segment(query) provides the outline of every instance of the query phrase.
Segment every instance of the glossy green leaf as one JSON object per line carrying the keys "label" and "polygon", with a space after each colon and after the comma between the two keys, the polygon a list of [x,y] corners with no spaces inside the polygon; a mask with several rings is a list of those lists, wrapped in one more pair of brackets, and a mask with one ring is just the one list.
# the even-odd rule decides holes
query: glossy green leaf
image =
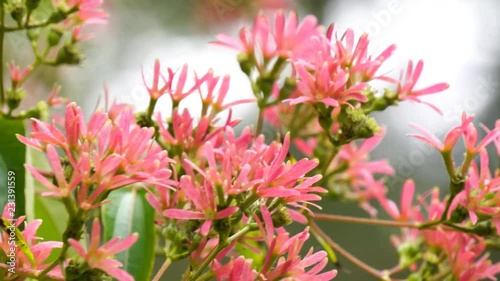
{"label": "glossy green leaf", "polygon": [[106,242],[115,237],[125,238],[135,232],[139,234],[137,242],[129,249],[116,255],[116,257],[123,265],[123,269],[130,273],[137,280],[149,280],[153,269],[154,261],[155,235],[154,220],[155,211],[145,199],[146,191],[140,188],[134,187],[130,188],[123,188],[112,192],[107,199],[112,201],[102,207],[102,219],[104,227],[104,238]]}
{"label": "glossy green leaf", "polygon": [[18,134],[25,135],[25,129],[24,122],[19,120],[10,120],[0,119],[0,130],[1,134],[0,141],[0,171],[1,175],[0,190],[0,206],[3,207],[7,202],[8,188],[15,187],[16,218],[25,214],[25,170],[24,165],[26,157],[26,149],[25,145],[18,141],[15,135]]}

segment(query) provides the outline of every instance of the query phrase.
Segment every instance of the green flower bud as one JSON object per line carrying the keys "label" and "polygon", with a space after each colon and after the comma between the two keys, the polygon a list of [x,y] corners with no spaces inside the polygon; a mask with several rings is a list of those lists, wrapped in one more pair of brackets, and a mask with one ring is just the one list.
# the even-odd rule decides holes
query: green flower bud
{"label": "green flower bud", "polygon": [[21,88],[18,88],[14,90],[13,89],[9,89],[6,91],[7,97],[7,103],[8,107],[10,110],[14,110],[19,107],[20,104],[22,100],[26,95],[25,91]]}
{"label": "green flower bud", "polygon": [[474,233],[480,236],[488,236],[494,233],[495,233],[494,228],[491,223],[490,221],[481,221],[474,225]]}
{"label": "green flower bud", "polygon": [[52,47],[58,45],[64,33],[64,31],[60,28],[54,26],[54,27],[51,28],[47,37],[48,44]]}
{"label": "green flower bud", "polygon": [[342,133],[343,141],[346,143],[353,140],[363,138],[367,138],[371,137],[380,129],[377,123],[374,118],[366,116],[361,108],[355,108],[347,107],[344,112],[342,117],[341,124]]}
{"label": "green flower bud", "polygon": [[83,60],[83,56],[82,54],[75,45],[72,45],[66,44],[58,52],[55,64],[58,65],[64,64],[75,65],[80,64]]}
{"label": "green flower bud", "polygon": [[271,216],[273,223],[274,227],[276,228],[288,225],[292,223],[293,222],[291,218],[287,208],[284,206],[280,206]]}
{"label": "green flower bud", "polygon": [[40,29],[38,28],[32,28],[34,29],[30,29],[26,30],[26,33],[29,40],[33,42],[33,41],[37,41],[40,35]]}
{"label": "green flower bud", "polygon": [[449,221],[453,223],[460,223],[466,219],[467,217],[468,219],[468,210],[462,206],[461,205],[457,205],[459,206],[453,210],[450,217]]}
{"label": "green flower bud", "polygon": [[80,259],[72,259],[69,263],[65,268],[65,272],[66,278],[65,280],[78,281],[110,281],[113,279],[102,270],[93,268],[89,268],[88,264]]}
{"label": "green flower bud", "polygon": [[227,218],[219,219],[214,221],[213,226],[214,230],[222,237],[227,236],[229,236],[230,233],[232,228],[232,222],[230,218],[231,217],[225,217]]}
{"label": "green flower bud", "polygon": [[239,62],[241,70],[248,76],[250,76],[252,69],[254,66],[254,64],[251,58],[248,54],[243,53],[239,53],[237,57],[237,61]]}
{"label": "green flower bud", "polygon": [[294,92],[296,89],[296,81],[290,77],[287,77],[283,86],[280,91],[279,95],[279,99],[282,100],[288,98],[292,92]]}
{"label": "green flower bud", "polygon": [[275,81],[272,77],[266,76],[262,76],[257,79],[257,84],[264,95],[264,97],[268,97],[271,94]]}
{"label": "green flower bud", "polygon": [[9,9],[11,17],[19,24],[17,25],[21,25],[23,21],[23,19],[26,13],[26,7],[21,3],[12,3]]}
{"label": "green flower bud", "polygon": [[420,249],[418,245],[419,244],[407,242],[402,244],[398,247],[397,251],[400,257],[399,263],[403,268],[407,268],[418,260],[422,257]]}
{"label": "green flower bud", "polygon": [[26,8],[30,11],[31,11],[37,8],[39,5],[41,1],[42,0],[26,0]]}

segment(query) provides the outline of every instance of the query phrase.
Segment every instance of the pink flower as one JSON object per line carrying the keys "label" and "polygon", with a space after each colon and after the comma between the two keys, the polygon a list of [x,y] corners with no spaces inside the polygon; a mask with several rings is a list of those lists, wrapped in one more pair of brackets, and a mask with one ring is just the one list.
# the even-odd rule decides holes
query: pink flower
{"label": "pink flower", "polygon": [[209,181],[205,181],[204,185],[201,185],[196,182],[189,176],[182,176],[180,180],[180,186],[182,190],[191,201],[193,204],[194,210],[180,209],[168,209],[163,212],[163,215],[169,218],[191,220],[205,220],[205,221],[200,230],[202,235],[207,235],[212,226],[213,220],[222,219],[234,214],[238,211],[238,207],[232,206],[219,211],[215,199],[215,192],[214,187]]}
{"label": "pink flower", "polygon": [[287,20],[282,10],[275,13],[274,24],[271,25],[268,18],[261,14],[256,17],[253,27],[249,31],[245,28],[241,29],[239,41],[227,35],[221,34],[217,35],[218,41],[214,43],[220,45],[235,49],[241,53],[254,55],[261,52],[264,58],[269,59],[274,57],[295,58],[308,57],[313,50],[311,38],[320,35],[321,29],[317,24],[317,19],[311,15],[307,17],[299,24],[297,13],[291,11]]}
{"label": "pink flower", "polygon": [[396,49],[396,45],[391,45],[374,58],[368,53],[369,41],[367,33],[360,36],[355,46],[354,42],[355,40],[354,31],[351,29],[347,29],[340,39],[336,38],[333,38],[334,32],[334,25],[331,25],[328,30],[326,36],[333,44],[332,49],[328,52],[334,52],[335,58],[342,68],[349,68],[349,72],[351,73],[351,82],[359,83],[378,78],[387,79],[384,77],[375,77],[376,73],[382,64],[389,58]]}
{"label": "pink flower", "polygon": [[399,208],[392,200],[386,199],[386,197],[379,198],[379,203],[394,220],[401,221],[409,221],[415,219],[415,208],[412,203],[415,192],[415,185],[413,180],[409,179],[404,183],[403,188],[401,195],[400,203]]}
{"label": "pink flower", "polygon": [[311,68],[301,62],[293,64],[297,75],[297,88],[300,92],[301,96],[285,100],[292,105],[300,103],[323,103],[327,106],[334,107],[347,103],[351,100],[360,102],[364,102],[369,99],[361,93],[368,84],[362,83],[350,87],[348,83],[350,76],[348,69],[341,69],[337,62],[329,62],[322,59],[316,59]]}
{"label": "pink flower", "polygon": [[120,241],[120,238],[116,237],[107,242],[101,246],[99,245],[101,240],[101,230],[99,221],[95,219],[92,226],[92,231],[89,244],[87,250],[76,240],[71,238],[67,241],[75,250],[87,263],[89,267],[99,269],[120,281],[133,281],[134,279],[130,274],[123,270],[118,268],[122,266],[122,264],[113,258],[114,255],[129,248],[137,241],[138,237],[137,232]]}
{"label": "pink flower", "polygon": [[499,136],[500,138],[500,127],[498,126],[492,130],[488,132],[484,138],[476,145],[478,138],[478,133],[474,125],[470,122],[467,126],[464,126],[463,138],[466,150],[469,154],[476,155],[481,150],[486,147],[490,143],[496,141]]}
{"label": "pink flower", "polygon": [[52,0],[53,5],[54,7],[63,6],[67,7],[69,9],[76,9],[74,19],[77,24],[83,23],[92,24],[99,24],[106,23],[107,19],[107,13],[102,10],[102,6],[103,2],[102,0]]}
{"label": "pink flower", "polygon": [[[39,227],[42,223],[42,220],[34,220],[29,223],[25,223],[25,216],[17,217],[16,221],[11,222],[14,226],[19,227],[24,222],[24,229],[21,233],[34,258],[34,266],[23,252],[21,247],[15,247],[15,257],[14,261],[11,261],[9,257],[13,247],[12,240],[10,240],[8,234],[3,231],[0,235],[0,245],[1,249],[5,255],[8,255],[4,263],[0,263],[0,267],[6,269],[13,267],[9,262],[14,262],[16,273],[22,276],[25,275],[34,276],[51,264],[45,262],[55,248],[62,248],[62,242],[52,241],[46,241],[40,242],[38,237],[36,237],[36,233]],[[64,280],[59,267],[59,265],[48,273],[47,276],[56,280]],[[12,217],[8,210],[15,205],[12,203],[7,203],[3,211],[2,218],[6,219]]]}
{"label": "pink flower", "polygon": [[[157,99],[161,96],[168,90],[172,87],[171,86],[172,81],[167,81],[160,71],[160,62],[157,58],[154,65],[153,80],[151,88],[147,86],[146,80],[144,75],[144,71],[142,71],[142,78],[145,86],[152,100],[153,99]],[[159,87],[160,79],[163,80],[163,86]]]}
{"label": "pink flower", "polygon": [[398,82],[397,93],[399,100],[407,100],[426,104],[435,110],[439,113],[442,113],[438,108],[431,104],[420,99],[421,96],[432,94],[446,90],[450,86],[446,83],[440,83],[429,86],[419,90],[414,90],[415,84],[417,83],[422,71],[423,67],[423,61],[420,59],[414,69],[413,66],[413,62],[409,61],[404,81]]}
{"label": "pink flower", "polygon": [[482,149],[490,143],[495,141],[496,138],[500,136],[500,127],[494,129],[488,132],[486,136],[476,145],[478,134],[476,129],[472,122],[473,120],[473,116],[468,117],[464,112],[462,115],[462,121],[460,125],[453,128],[448,132],[445,138],[444,144],[428,130],[419,126],[413,125],[413,127],[419,130],[423,135],[408,134],[412,136],[424,141],[441,152],[451,152],[461,135],[463,136],[464,142],[467,152],[474,156]]}
{"label": "pink flower", "polygon": [[486,248],[483,238],[471,236],[467,234],[453,231],[434,230],[425,232],[424,236],[429,246],[442,249],[447,255],[447,259],[450,265],[452,274],[461,281],[478,281],[488,279],[495,280],[498,273],[500,273],[500,263],[492,264],[492,261],[488,259],[488,254],[483,254]]}
{"label": "pink flower", "polygon": [[326,173],[332,173],[331,177],[337,188],[341,188],[346,185],[346,189],[339,192],[346,192],[348,196],[359,201],[362,208],[368,212],[371,216],[376,216],[376,210],[370,205],[369,201],[373,199],[382,200],[386,200],[385,194],[386,190],[384,182],[375,178],[379,175],[392,175],[394,172],[393,168],[384,160],[370,160],[368,156],[371,151],[378,145],[384,136],[385,130],[380,130],[377,134],[372,137],[365,140],[359,145],[352,142],[343,146],[341,150],[333,160]]}
{"label": "pink flower", "polygon": [[218,281],[254,281],[256,277],[256,272],[252,269],[252,265],[251,260],[246,260],[240,255],[237,259],[232,259],[223,266],[219,261],[215,260],[211,263],[211,267],[216,276]]}
{"label": "pink flower", "polygon": [[62,104],[66,104],[68,101],[68,99],[66,98],[58,97],[57,95],[59,94],[60,88],[61,87],[54,87],[54,88],[50,94],[48,100],[47,98],[47,103],[49,106],[54,107]]}
{"label": "pink flower", "polygon": [[279,231],[277,236],[273,234],[275,231],[269,211],[266,207],[261,206],[260,210],[263,218],[263,223],[255,216],[264,239],[269,249],[259,276],[266,280],[314,280],[323,281],[332,280],[337,274],[336,270],[327,271],[322,273],[321,272],[328,263],[327,253],[324,251],[314,252],[312,248],[308,251],[306,255],[302,258],[300,254],[305,243],[310,236],[308,228],[301,232],[290,238],[288,233],[284,231]]}
{"label": "pink flower", "polygon": [[441,152],[451,152],[453,149],[456,143],[462,134],[463,130],[462,126],[458,126],[451,129],[446,135],[444,143],[439,140],[435,135],[428,130],[420,126],[416,125],[410,125],[422,133],[422,135],[412,134],[407,134],[407,136],[411,136],[421,140],[427,143]]}
{"label": "pink flower", "polygon": [[478,215],[485,215],[491,217],[498,233],[500,233],[500,208],[498,204],[500,201],[500,176],[493,177],[489,170],[489,162],[488,155],[485,149],[482,149],[480,153],[480,168],[473,162],[470,167],[464,190],[459,193],[453,201],[450,209],[454,210],[459,205],[463,206],[468,212],[469,218],[472,223],[476,224],[478,220]]}
{"label": "pink flower", "polygon": [[[29,138],[18,135],[18,139],[25,144],[45,152],[51,166],[53,175],[56,180],[54,184],[36,169],[28,165],[25,166],[33,175],[39,181],[51,191],[44,194],[59,197],[66,197],[76,189],[77,199],[81,208],[88,209],[98,207],[102,200],[101,195],[108,191],[135,183],[139,183],[168,186],[173,183],[169,178],[171,174],[169,167],[172,161],[164,151],[152,141],[154,128],[142,128],[137,125],[131,109],[127,107],[120,107],[120,111],[115,115],[113,107],[109,114],[101,111],[95,112],[87,123],[84,119],[82,110],[73,103],[67,105],[64,123],[65,133],[61,132],[55,125],[49,124],[34,120],[32,132]],[[63,157],[59,158],[58,149],[63,153]]]}
{"label": "pink flower", "polygon": [[[202,101],[202,117],[208,114],[213,117],[218,113],[239,104],[253,102],[256,100],[254,99],[248,99],[238,100],[225,104],[224,101],[227,95],[229,89],[230,83],[230,75],[225,75],[224,77],[214,76],[213,71],[209,70],[205,75],[200,78],[196,78],[198,89],[199,94]],[[202,89],[204,84],[206,87],[206,91]]]}
{"label": "pink flower", "polygon": [[[493,140],[493,142],[496,148],[497,153],[499,156],[500,158],[500,136],[497,137],[497,138]],[[496,130],[500,130],[500,120],[497,120],[495,124],[495,128]],[[482,128],[488,133],[492,132],[486,126],[482,125]]]}
{"label": "pink flower", "polygon": [[10,74],[13,85],[16,85],[22,83],[26,77],[32,70],[31,66],[29,66],[25,68],[21,71],[20,67],[15,65],[15,64],[13,61],[10,65]]}
{"label": "pink flower", "polygon": [[75,27],[74,27],[72,31],[72,42],[75,43],[90,39],[91,38],[94,36],[91,34],[85,34],[83,35],[81,34],[82,28],[84,26],[80,25]]}

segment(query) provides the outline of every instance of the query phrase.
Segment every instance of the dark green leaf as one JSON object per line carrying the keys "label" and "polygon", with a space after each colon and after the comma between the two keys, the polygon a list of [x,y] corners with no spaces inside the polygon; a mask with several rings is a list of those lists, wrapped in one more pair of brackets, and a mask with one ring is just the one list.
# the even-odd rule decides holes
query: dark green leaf
{"label": "dark green leaf", "polygon": [[[16,218],[25,214],[25,194],[24,190],[25,186],[25,170],[24,165],[26,157],[26,149],[25,145],[18,141],[15,135],[18,134],[25,135],[25,129],[24,122],[19,120],[10,120],[0,119],[0,130],[1,134],[0,141],[0,171],[1,175],[0,190],[0,206],[2,209],[8,201],[7,196],[9,187],[15,187]],[[11,175],[8,174],[12,171]]]}
{"label": "dark green leaf", "polygon": [[139,235],[138,241],[128,250],[120,253],[116,257],[123,265],[123,269],[130,273],[137,280],[150,280],[154,262],[155,235],[154,222],[154,210],[145,199],[146,191],[140,188],[133,187],[131,188],[123,188],[112,192],[108,198],[112,202],[102,206],[102,211],[104,230],[104,238],[106,242],[115,237],[125,238],[136,231]]}

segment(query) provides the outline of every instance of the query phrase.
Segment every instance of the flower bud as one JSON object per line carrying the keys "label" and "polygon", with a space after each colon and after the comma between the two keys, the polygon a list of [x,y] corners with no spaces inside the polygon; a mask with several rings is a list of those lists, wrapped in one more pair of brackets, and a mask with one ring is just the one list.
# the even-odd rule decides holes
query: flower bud
{"label": "flower bud", "polygon": [[54,26],[54,27],[51,28],[47,37],[48,44],[52,47],[58,45],[64,33],[62,29]]}
{"label": "flower bud", "polygon": [[254,64],[251,58],[248,54],[244,53],[240,53],[239,55],[238,53],[237,59],[240,65],[241,70],[248,76],[250,76]]}
{"label": "flower bud", "polygon": [[34,118],[41,120],[47,120],[49,116],[48,111],[48,106],[46,102],[44,101],[39,101],[36,105],[27,111],[24,111],[19,114],[23,116],[27,119]]}
{"label": "flower bud", "polygon": [[47,21],[50,23],[58,23],[64,20],[67,16],[66,17],[66,12],[67,8],[60,5],[49,17]]}
{"label": "flower bud", "polygon": [[40,35],[40,29],[36,28],[32,28],[34,29],[28,29],[26,32],[28,39],[33,42],[33,41],[37,41]]}
{"label": "flower bud", "polygon": [[27,7],[28,11],[31,11],[37,8],[39,5],[41,1],[42,0],[26,0],[26,9]]}
{"label": "flower bud", "polygon": [[296,90],[296,80],[291,78],[292,77],[287,77],[283,86],[280,91],[279,95],[279,99],[282,100],[288,98],[291,94],[293,92]]}
{"label": "flower bud", "polygon": [[277,228],[285,226],[290,224],[293,222],[289,214],[288,209],[284,206],[280,206],[276,211],[272,213],[271,217],[273,222],[274,227]]}
{"label": "flower bud", "polygon": [[83,61],[83,57],[82,53],[78,50],[76,46],[72,45],[64,45],[58,52],[55,64],[58,65],[64,64],[75,65],[79,64]]}
{"label": "flower bud", "polygon": [[20,25],[22,24],[23,18],[25,16],[26,12],[26,7],[24,6],[20,3],[12,3],[11,5],[13,6],[9,7],[11,17]]}
{"label": "flower bud", "polygon": [[463,222],[467,217],[468,219],[468,210],[461,205],[458,205],[457,208],[454,209],[451,214],[449,221],[453,223],[459,223]]}
{"label": "flower bud", "polygon": [[397,250],[399,254],[400,258],[399,263],[400,264],[402,268],[407,268],[421,258],[421,252],[417,243],[406,242],[398,246]]}
{"label": "flower bud", "polygon": [[264,97],[268,97],[271,93],[272,92],[275,81],[273,78],[273,77],[262,75],[264,76],[259,77],[256,82],[260,89],[264,94]]}
{"label": "flower bud", "polygon": [[363,110],[359,108],[355,109],[348,106],[341,117],[341,122],[342,136],[345,143],[356,139],[372,137],[380,128],[374,118],[366,116],[363,111]]}
{"label": "flower bud", "polygon": [[69,263],[65,268],[65,274],[66,280],[81,281],[85,280],[88,281],[110,281],[113,279],[103,271],[99,269],[95,268],[90,268],[85,262],[78,259],[72,259]]}
{"label": "flower bud", "polygon": [[26,95],[25,91],[21,88],[16,88],[18,89],[11,89],[7,90],[7,104],[9,109],[12,110],[18,108],[22,100]]}
{"label": "flower bud", "polygon": [[490,221],[482,221],[473,226],[473,231],[474,233],[480,236],[482,236],[486,237],[491,235],[495,233],[496,232],[493,226]]}

